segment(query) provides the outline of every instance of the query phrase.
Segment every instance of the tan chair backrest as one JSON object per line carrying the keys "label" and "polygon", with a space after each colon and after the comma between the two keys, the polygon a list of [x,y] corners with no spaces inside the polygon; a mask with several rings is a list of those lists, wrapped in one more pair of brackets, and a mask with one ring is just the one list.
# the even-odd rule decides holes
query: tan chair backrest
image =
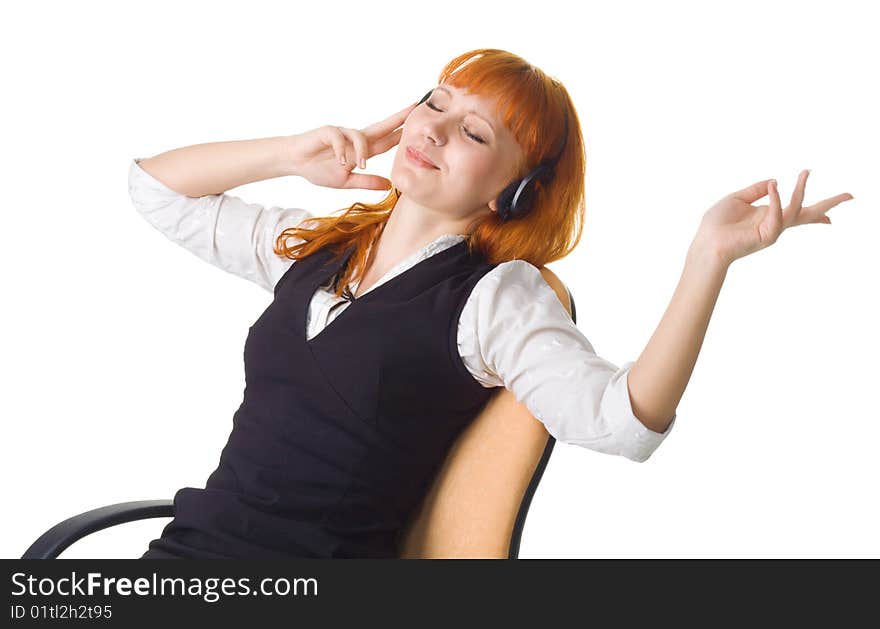
{"label": "tan chair backrest", "polygon": [[[420,507],[401,534],[399,552],[400,558],[508,558],[513,530],[524,496],[546,447],[549,435],[544,425],[507,389],[499,387],[484,409],[465,429],[454,444]],[[542,266],[541,273],[571,315],[572,310],[566,286],[548,269]]]}

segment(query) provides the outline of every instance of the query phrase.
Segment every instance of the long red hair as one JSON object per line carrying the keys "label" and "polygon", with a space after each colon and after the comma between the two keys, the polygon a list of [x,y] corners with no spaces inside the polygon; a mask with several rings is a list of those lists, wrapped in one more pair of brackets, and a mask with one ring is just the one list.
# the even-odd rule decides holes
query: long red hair
{"label": "long red hair", "polygon": [[[504,222],[493,212],[476,220],[467,237],[469,250],[480,253],[492,264],[521,258],[538,267],[566,256],[576,247],[582,234],[585,205],[584,181],[586,158],[579,120],[568,93],[561,83],[518,56],[503,50],[486,48],[469,51],[451,60],[440,73],[439,83],[446,83],[475,95],[497,100],[497,114],[522,148],[523,160],[517,167],[517,177],[521,178],[542,160],[555,154],[561,144],[567,110],[569,123],[568,137],[551,181],[545,185],[537,182],[532,210],[524,217]],[[336,291],[339,298],[348,282],[362,278],[371,245],[376,241],[402,192],[393,186],[387,197],[376,203],[354,203],[338,216],[314,217],[299,226],[285,229],[276,238],[274,253],[297,261],[328,246],[340,257],[351,245],[355,246],[350,262],[340,276]],[[302,240],[290,247],[285,244],[289,237]]]}

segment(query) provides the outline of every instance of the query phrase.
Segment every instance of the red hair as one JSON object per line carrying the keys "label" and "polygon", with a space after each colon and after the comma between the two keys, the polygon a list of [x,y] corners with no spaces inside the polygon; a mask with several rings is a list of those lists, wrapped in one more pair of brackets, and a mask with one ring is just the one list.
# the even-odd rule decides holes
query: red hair
{"label": "red hair", "polygon": [[[523,177],[542,160],[554,155],[561,145],[567,110],[569,123],[568,137],[551,181],[547,184],[535,183],[534,204],[527,216],[504,222],[494,212],[476,219],[467,237],[469,250],[480,253],[492,264],[521,258],[540,268],[569,254],[580,242],[585,208],[584,178],[586,158],[579,120],[568,93],[561,83],[518,56],[500,49],[477,49],[454,58],[441,71],[438,81],[496,101],[496,113],[513,135],[522,150],[523,159],[516,167],[516,178]],[[298,260],[329,246],[340,256],[351,246],[355,247],[351,260],[339,279],[336,294],[340,298],[344,287],[355,278],[362,278],[371,245],[377,240],[401,193],[395,186],[386,198],[376,203],[354,203],[339,216],[317,217],[307,220],[313,227],[286,228],[276,239],[274,250],[277,255]],[[303,241],[288,248],[285,241],[292,236]]]}

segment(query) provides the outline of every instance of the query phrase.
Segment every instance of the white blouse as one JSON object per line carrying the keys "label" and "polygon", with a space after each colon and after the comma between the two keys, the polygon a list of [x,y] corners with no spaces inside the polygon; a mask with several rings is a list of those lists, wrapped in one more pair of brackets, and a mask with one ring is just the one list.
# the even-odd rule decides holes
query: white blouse
{"label": "white blouse", "polygon": [[[462,360],[476,380],[486,387],[506,387],[557,440],[644,463],[672,429],[677,415],[663,434],[647,428],[633,413],[626,379],[634,360],[619,367],[596,355],[592,345],[575,324],[538,268],[524,260],[517,259],[497,265],[476,283],[460,315],[457,341]],[[226,194],[191,197],[175,192],[142,169],[134,157],[129,169],[129,192],[135,208],[156,229],[203,260],[257,284],[270,291],[294,261],[274,254],[273,248],[277,234],[314,216],[307,209],[266,207]],[[308,313],[308,339],[315,336],[351,303],[334,297],[328,283],[314,293]],[[372,290],[419,262],[465,239],[462,234],[444,234],[401,261],[365,292]],[[349,285],[352,293],[356,292],[357,281]]]}

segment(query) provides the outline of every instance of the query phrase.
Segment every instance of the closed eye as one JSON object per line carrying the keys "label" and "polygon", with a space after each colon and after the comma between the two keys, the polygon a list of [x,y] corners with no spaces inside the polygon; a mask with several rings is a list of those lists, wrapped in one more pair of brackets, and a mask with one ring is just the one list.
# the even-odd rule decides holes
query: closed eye
{"label": "closed eye", "polygon": [[[465,132],[467,136],[481,144],[485,144],[486,143],[481,137],[471,134],[463,124],[461,127]],[[434,106],[430,101],[426,101],[427,106],[433,110],[439,112],[443,111]]]}

